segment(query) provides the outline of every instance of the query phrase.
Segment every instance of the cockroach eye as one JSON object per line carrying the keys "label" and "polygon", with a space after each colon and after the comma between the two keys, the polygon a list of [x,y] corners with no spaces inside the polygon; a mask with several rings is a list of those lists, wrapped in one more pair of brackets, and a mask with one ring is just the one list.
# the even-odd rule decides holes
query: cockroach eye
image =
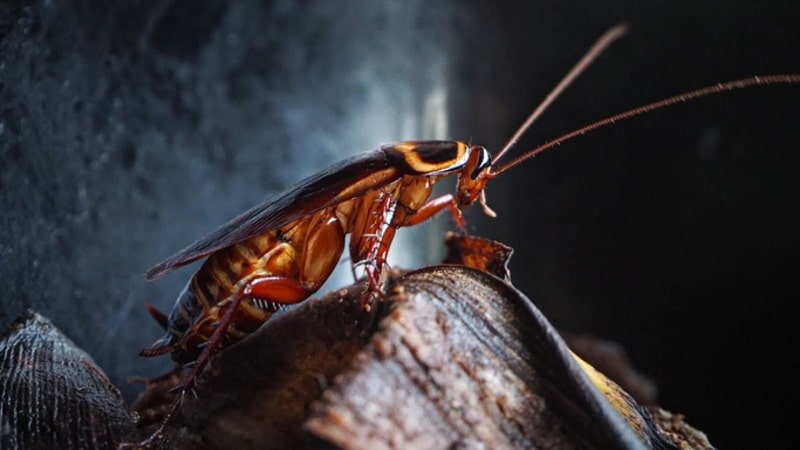
{"label": "cockroach eye", "polygon": [[485,147],[476,145],[472,147],[472,151],[480,152],[480,159],[478,163],[472,172],[470,176],[472,180],[476,180],[480,174],[482,172],[491,165],[491,155]]}

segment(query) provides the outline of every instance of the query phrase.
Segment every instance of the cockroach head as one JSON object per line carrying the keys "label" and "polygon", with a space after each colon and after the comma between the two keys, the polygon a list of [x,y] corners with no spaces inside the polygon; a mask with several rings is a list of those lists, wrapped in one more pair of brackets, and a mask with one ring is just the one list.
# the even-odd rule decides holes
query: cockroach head
{"label": "cockroach head", "polygon": [[477,145],[471,145],[468,160],[458,180],[456,192],[456,197],[457,207],[462,208],[471,205],[476,201],[480,201],[482,208],[487,215],[494,217],[494,212],[489,209],[485,202],[484,188],[486,183],[491,176],[491,167],[492,159],[491,155],[485,147]]}
{"label": "cockroach head", "polygon": [[470,158],[467,164],[467,172],[469,173],[472,180],[477,180],[485,171],[489,170],[492,161],[492,157],[488,150],[484,147],[479,145],[472,145],[470,148]]}

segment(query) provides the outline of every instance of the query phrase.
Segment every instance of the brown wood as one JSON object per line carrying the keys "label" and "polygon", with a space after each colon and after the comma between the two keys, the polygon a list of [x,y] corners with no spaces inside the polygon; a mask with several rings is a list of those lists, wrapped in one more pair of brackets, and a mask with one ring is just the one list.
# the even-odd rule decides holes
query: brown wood
{"label": "brown wood", "polygon": [[[500,448],[568,449],[573,448],[628,449],[711,448],[704,434],[688,426],[679,415],[656,408],[644,409],[617,385],[588,366],[582,366],[534,305],[505,281],[483,271],[453,265],[432,267],[406,274],[393,273],[387,295],[366,311],[362,310],[363,283],[309,301],[278,315],[245,340],[220,352],[200,378],[195,397],[189,396],[154,448],[168,449],[387,449]],[[0,340],[4,414],[13,419],[3,437],[3,448],[113,448],[116,441],[136,442],[134,426],[118,393],[89,358],[42,317],[28,312]],[[145,437],[164,417],[182,377],[179,371],[146,383],[147,389],[133,407],[140,419],[139,439]],[[471,264],[496,268],[499,275],[508,276],[506,268],[493,259],[507,260],[509,252],[482,240],[454,238],[451,244],[469,253]]]}
{"label": "brown wood", "polygon": [[[629,399],[636,431],[611,406],[581,370],[559,336],[528,299],[496,277],[462,266],[437,266],[401,276],[368,314],[360,309],[362,288],[358,285],[307,302],[277,316],[250,337],[218,354],[199,382],[196,399],[189,396],[177,421],[168,428],[167,438],[158,444],[164,448],[331,448],[354,449],[519,448],[558,449],[581,448],[675,448],[670,437],[649,420],[649,414]],[[680,430],[680,417],[671,417],[670,430]]]}

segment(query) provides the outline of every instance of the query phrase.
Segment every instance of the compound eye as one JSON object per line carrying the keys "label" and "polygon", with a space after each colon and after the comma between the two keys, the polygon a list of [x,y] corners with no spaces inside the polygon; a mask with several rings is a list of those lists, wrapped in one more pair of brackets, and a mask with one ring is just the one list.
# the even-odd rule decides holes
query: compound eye
{"label": "compound eye", "polygon": [[491,155],[485,147],[476,145],[477,146],[472,146],[471,150],[472,154],[478,155],[478,161],[476,165],[472,171],[470,176],[472,180],[477,180],[480,174],[486,170],[487,168],[491,166]]}

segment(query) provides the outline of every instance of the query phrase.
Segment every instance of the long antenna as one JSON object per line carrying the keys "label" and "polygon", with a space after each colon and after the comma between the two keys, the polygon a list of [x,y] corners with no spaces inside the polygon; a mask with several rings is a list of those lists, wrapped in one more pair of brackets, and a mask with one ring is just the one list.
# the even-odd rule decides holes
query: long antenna
{"label": "long antenna", "polygon": [[562,79],[556,86],[539,105],[509,140],[498,154],[494,158],[492,162],[493,164],[501,158],[507,151],[513,147],[522,135],[543,113],[562,92],[607,48],[617,39],[624,35],[627,31],[627,25],[623,24],[618,24],[604,33],[566,75]]}
{"label": "long antenna", "polygon": [[620,113],[582,127],[543,144],[519,156],[500,168],[492,171],[492,177],[496,176],[517,165],[527,159],[577,136],[582,135],[593,130],[658,109],[689,101],[701,97],[754,86],[762,86],[778,84],[800,84],[800,74],[776,74],[774,75],[756,76],[748,78],[721,83],[692,91],[648,104]]}

